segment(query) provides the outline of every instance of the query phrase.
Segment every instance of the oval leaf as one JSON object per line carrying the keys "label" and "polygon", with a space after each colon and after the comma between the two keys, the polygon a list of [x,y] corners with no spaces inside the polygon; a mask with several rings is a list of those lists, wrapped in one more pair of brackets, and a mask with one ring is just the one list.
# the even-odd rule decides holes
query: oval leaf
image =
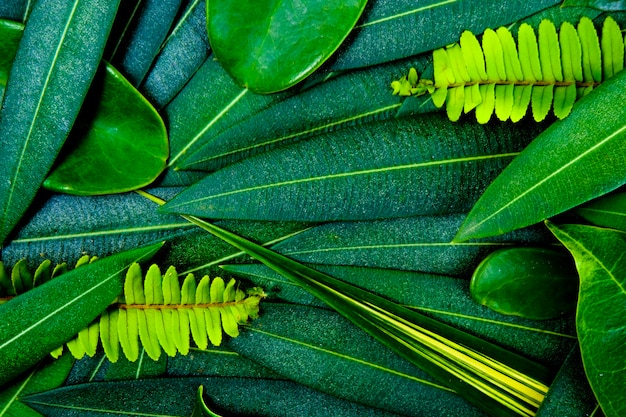
{"label": "oval leaf", "polygon": [[306,0],[299,2],[282,2],[278,0],[257,0],[252,8],[250,3],[224,0],[211,0],[207,6],[209,40],[217,58],[239,84],[257,93],[270,93],[286,89],[307,77],[332,55],[359,19],[367,0]]}
{"label": "oval leaf", "polygon": [[70,148],[43,183],[44,187],[55,191],[78,195],[89,195],[119,193],[144,187],[154,181],[164,169],[168,153],[168,142],[166,128],[160,116],[147,100],[111,65],[107,64],[100,68],[68,140]]}
{"label": "oval leaf", "polygon": [[539,222],[617,188],[626,181],[626,105],[626,71],[621,71],[576,104],[572,113],[568,118],[556,122],[528,146],[489,187],[473,208],[455,238],[458,242],[473,238],[492,236]]}

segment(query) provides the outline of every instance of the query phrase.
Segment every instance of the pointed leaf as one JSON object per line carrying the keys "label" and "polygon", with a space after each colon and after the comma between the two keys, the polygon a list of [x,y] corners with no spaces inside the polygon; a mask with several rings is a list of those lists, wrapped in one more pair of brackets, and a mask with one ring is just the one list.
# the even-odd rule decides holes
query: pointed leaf
{"label": "pointed leaf", "polygon": [[13,65],[0,116],[0,144],[4,157],[0,170],[0,182],[11,185],[0,192],[0,241],[3,242],[30,204],[66,138],[96,71],[117,6],[118,1],[92,0],[85,1],[71,0],[45,0],[38,1],[29,19]]}
{"label": "pointed leaf", "polygon": [[[322,1],[308,0],[303,3],[291,4],[273,0],[257,1],[253,9],[246,4],[215,0],[211,0],[207,6],[207,25],[209,40],[217,59],[239,84],[257,93],[270,93],[286,89],[304,79],[323,64],[336,50],[356,23],[366,4],[366,0],[332,1]],[[322,30],[325,36],[314,36]],[[290,65],[283,64],[288,61]]]}
{"label": "pointed leaf", "polygon": [[122,287],[121,273],[132,263],[151,256],[161,246],[160,244],[121,253],[71,271],[0,306],[0,383],[6,382],[36,363],[40,359],[69,339],[88,324],[121,293]]}
{"label": "pointed leaf", "polygon": [[[626,102],[626,72],[622,71],[604,83],[591,94],[576,104],[570,117],[553,124],[523,151],[490,186],[471,211],[455,239],[460,241],[470,238],[491,236],[538,222],[612,190],[624,184],[623,156],[626,152],[626,108],[620,104]],[[563,146],[563,137],[569,138],[567,146]]]}

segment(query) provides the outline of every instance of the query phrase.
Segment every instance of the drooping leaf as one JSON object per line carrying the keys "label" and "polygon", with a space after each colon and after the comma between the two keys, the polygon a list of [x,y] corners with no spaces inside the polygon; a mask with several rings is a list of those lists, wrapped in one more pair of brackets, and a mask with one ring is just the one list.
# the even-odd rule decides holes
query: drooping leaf
{"label": "drooping leaf", "polygon": [[488,188],[469,214],[454,240],[461,241],[468,239],[495,235],[538,222],[606,193],[622,185],[626,176],[621,167],[626,166],[624,157],[626,150],[626,107],[622,105],[626,100],[626,71],[621,71],[576,104],[571,115],[562,121],[557,121],[531,143],[500,175]]}
{"label": "drooping leaf", "polygon": [[151,246],[127,251],[98,261],[66,273],[60,277],[51,281],[5,303],[0,306],[0,380],[0,384],[5,383],[33,365],[85,327],[121,293],[121,274],[128,265],[153,255],[163,244]]}
{"label": "drooping leaf", "polygon": [[618,193],[605,196],[590,202],[576,209],[576,213],[583,217],[586,220],[598,226],[626,231],[626,193]]}
{"label": "drooping leaf", "polygon": [[186,9],[166,38],[161,46],[153,64],[140,87],[140,91],[153,103],[157,109],[161,109],[171,101],[209,56],[210,48],[206,31],[206,5],[204,0],[189,1]]}
{"label": "drooping leaf", "polygon": [[460,244],[452,243],[453,238],[464,217],[463,213],[439,216],[423,216],[408,218],[388,219],[366,222],[336,222],[314,227],[272,246],[272,249],[299,261],[317,264],[346,265],[408,270],[470,278],[474,270],[485,256],[498,249],[519,245],[549,245],[555,241],[543,227],[528,228],[495,238],[478,240]]}
{"label": "drooping leaf", "polygon": [[[299,3],[284,3],[274,0],[257,1],[254,8],[248,4],[219,0],[211,0],[207,5],[207,28],[210,44],[218,60],[240,85],[256,93],[271,93],[283,90],[301,81],[322,65],[336,50],[359,19],[367,0],[332,1],[305,0]],[[322,31],[324,36],[318,36]]]}
{"label": "drooping leaf", "polygon": [[[374,65],[423,53],[455,42],[462,30],[469,30],[479,34],[489,27],[496,27],[517,21],[557,4],[559,1],[547,0],[513,4],[505,4],[495,0],[477,1],[435,0],[417,4],[413,2],[395,2],[373,1],[367,6],[362,18],[338,53],[337,59],[331,65],[332,70],[344,70]],[[485,9],[491,12],[484,13]]]}
{"label": "drooping leaf", "polygon": [[59,387],[65,382],[66,378],[70,371],[74,362],[72,356],[66,354],[55,360],[48,358],[38,364],[21,380],[16,381],[13,385],[8,386],[0,391],[0,409],[3,416],[30,417],[41,417],[41,414],[28,407],[21,402],[21,398],[33,394],[50,390]]}
{"label": "drooping leaf", "polygon": [[221,410],[226,410],[226,415],[284,415],[286,409],[301,416],[315,417],[327,417],[330,409],[336,417],[400,417],[397,414],[344,401],[289,381],[246,378],[173,378],[161,379],[157,378],[129,381],[94,383],[69,386],[27,397],[23,400],[31,407],[51,417],[67,416],[68,411],[79,417],[133,415],[190,416],[194,408],[196,392],[199,385],[207,387],[205,394],[212,404]]}
{"label": "drooping leaf", "polygon": [[580,277],[580,288],[576,322],[582,358],[586,374],[592,389],[606,417],[617,417],[626,413],[626,404],[623,394],[626,389],[626,358],[623,347],[626,342],[626,331],[624,325],[624,319],[626,312],[626,266],[623,255],[626,250],[626,234],[620,231],[580,225],[556,225],[549,223],[549,228],[574,256]]}
{"label": "drooping leaf", "polygon": [[484,259],[473,274],[470,285],[470,293],[475,301],[503,314],[515,315],[536,320],[552,319],[571,312],[575,310],[577,298],[578,282],[576,271],[573,263],[567,254],[553,249],[530,247],[517,247],[497,250]]}
{"label": "drooping leaf", "polygon": [[156,179],[164,168],[168,153],[168,141],[165,125],[156,111],[115,68],[108,64],[101,68],[92,85],[67,142],[66,150],[43,184],[45,188],[59,192],[80,195],[110,194],[134,190],[148,185]]}
{"label": "drooping leaf", "polygon": [[9,20],[0,20],[0,104],[3,98],[10,70],[17,51],[22,34],[23,29],[23,25]]}
{"label": "drooping leaf", "polygon": [[482,189],[539,130],[539,126],[529,126],[526,132],[503,125],[485,127],[472,124],[453,124],[444,117],[432,115],[428,117],[393,119],[339,130],[244,160],[214,173],[183,192],[164,206],[163,211],[190,214],[212,218],[225,218],[314,221],[370,219],[465,211]]}

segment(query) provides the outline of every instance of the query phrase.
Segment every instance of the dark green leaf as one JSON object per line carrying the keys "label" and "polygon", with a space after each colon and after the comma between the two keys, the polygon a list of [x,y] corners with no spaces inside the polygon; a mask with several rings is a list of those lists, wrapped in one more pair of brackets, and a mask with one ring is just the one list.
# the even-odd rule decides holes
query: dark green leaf
{"label": "dark green leaf", "polygon": [[478,126],[472,123],[451,123],[444,115],[430,115],[429,117],[396,119],[347,128],[250,158],[216,172],[185,191],[164,206],[163,211],[191,214],[211,218],[314,221],[371,219],[466,211],[488,184],[540,129],[531,125],[528,130],[506,125]]}
{"label": "dark green leaf", "polygon": [[271,93],[283,90],[297,83],[307,77],[328,59],[343,41],[359,18],[367,1],[363,0],[334,1],[306,0],[296,3],[284,3],[274,0],[257,0],[252,8],[249,3],[218,0],[211,0],[207,5],[207,24],[209,40],[218,60],[240,85],[257,93]]}
{"label": "dark green leaf", "polygon": [[625,182],[626,152],[626,106],[621,105],[626,101],[626,71],[621,71],[577,103],[569,117],[552,125],[526,148],[488,188],[469,214],[454,240],[461,241],[466,239],[496,235],[541,221],[615,189]]}
{"label": "dark green leaf", "polygon": [[25,376],[23,380],[19,380],[13,384],[0,391],[0,415],[6,416],[25,417],[39,417],[42,415],[23,404],[21,400],[24,396],[50,390],[59,387],[64,383],[69,372],[75,360],[69,354],[65,354],[58,359],[47,358],[33,368],[30,373]]}
{"label": "dark green leaf", "polygon": [[337,222],[318,226],[299,234],[272,247],[276,251],[300,261],[318,264],[348,265],[408,270],[465,277],[470,278],[474,270],[483,258],[495,250],[516,245],[549,245],[555,240],[543,226],[525,229],[494,238],[477,240],[461,244],[450,243],[464,218],[463,213],[439,216],[424,216],[363,222]]}
{"label": "dark green leaf", "polygon": [[563,7],[579,6],[597,8],[595,9],[606,11],[626,11],[626,1],[622,0],[563,0]]}
{"label": "dark green leaf", "polygon": [[576,321],[583,363],[588,380],[606,416],[611,417],[623,416],[626,412],[626,402],[623,395],[626,390],[626,355],[623,348],[626,343],[626,328],[623,323],[626,312],[626,261],[624,257],[626,250],[626,233],[619,231],[579,225],[559,225],[547,224],[555,235],[573,254],[580,277],[580,285],[579,300]]}
{"label": "dark green leaf", "polygon": [[0,20],[0,104],[2,102],[11,67],[17,51],[23,30],[23,25],[18,23],[6,20]]}
{"label": "dark green leaf", "polygon": [[118,5],[118,1],[100,0],[38,0],[29,19],[12,68],[0,117],[0,147],[3,152],[3,162],[0,166],[0,182],[4,184],[0,196],[0,242],[3,242],[29,206],[66,138],[94,76]]}
{"label": "dark green leaf", "polygon": [[305,417],[400,417],[396,414],[351,403],[315,391],[289,381],[242,378],[221,378],[176,378],[96,383],[69,386],[48,392],[27,397],[24,401],[30,406],[40,411],[49,417],[85,417],[108,416],[113,417],[135,415],[161,417],[178,417],[191,415],[196,399],[197,387],[203,384],[206,388],[205,396],[218,410],[227,410],[224,415],[251,416],[274,416],[290,414]]}
{"label": "dark green leaf", "polygon": [[496,0],[472,0],[468,1],[446,0],[432,0],[427,2],[399,1],[371,1],[362,18],[338,53],[338,57],[331,67],[335,71],[367,66],[407,57],[435,49],[457,41],[463,30],[469,30],[474,33],[480,33],[489,27],[493,28],[511,23],[536,13],[560,2],[555,0],[545,0],[529,2],[505,4]]}
{"label": "dark green leaf", "polygon": [[19,22],[25,22],[34,2],[31,0],[10,0],[8,1],[4,1],[0,3],[0,19],[7,19]]}
{"label": "dark green leaf", "polygon": [[623,192],[602,197],[580,207],[574,211],[586,220],[598,226],[616,229],[626,231],[626,193]]}
{"label": "dark green leaf", "polygon": [[[560,366],[568,349],[575,340],[574,320],[572,316],[561,320],[536,321],[498,314],[474,302],[468,293],[468,280],[439,275],[385,269],[316,265],[315,269],[348,283],[352,284],[466,331],[556,369]],[[297,285],[263,265],[256,264],[224,265],[225,270],[250,280],[253,284],[262,286],[270,301],[282,301],[319,306],[323,304]]]}
{"label": "dark green leaf", "polygon": [[161,46],[158,54],[140,89],[155,105],[159,110],[171,101],[209,56],[210,49],[206,32],[206,6],[204,0],[192,0],[188,5],[183,14]]}
{"label": "dark green leaf", "polygon": [[122,272],[133,262],[137,262],[153,255],[163,244],[158,244],[148,247],[124,252],[98,261],[71,271],[1,305],[0,306],[0,384],[5,383],[36,363],[84,328],[122,292]]}
{"label": "dark green leaf", "polygon": [[165,163],[168,156],[168,140],[165,125],[156,111],[146,100],[116,69],[107,64],[100,69],[92,85],[67,142],[66,152],[43,183],[44,187],[56,191],[79,195],[89,195],[119,193],[140,188],[148,185],[154,181],[165,167]]}
{"label": "dark green leaf", "polygon": [[[462,400],[422,371],[397,356],[336,313],[331,311],[302,306],[270,305],[266,302],[262,316],[253,322],[250,328],[237,338],[228,341],[228,345],[245,356],[297,382],[337,397],[408,416],[483,416],[481,412]],[[318,372],[322,368],[333,372]]]}
{"label": "dark green leaf", "polygon": [[576,270],[570,256],[565,253],[553,249],[529,247],[518,247],[498,250],[484,259],[473,274],[470,285],[470,293],[476,302],[502,314],[513,315],[538,320],[556,318],[575,310],[577,300],[578,280]]}

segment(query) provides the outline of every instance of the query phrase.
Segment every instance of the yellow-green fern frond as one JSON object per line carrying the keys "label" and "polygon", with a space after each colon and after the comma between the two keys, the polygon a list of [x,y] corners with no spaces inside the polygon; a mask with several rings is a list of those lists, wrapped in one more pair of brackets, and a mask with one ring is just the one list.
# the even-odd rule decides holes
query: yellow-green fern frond
{"label": "yellow-green fern frond", "polygon": [[552,109],[555,116],[561,119],[569,115],[576,99],[587,94],[600,83],[623,69],[625,64],[625,42],[619,25],[610,16],[604,20],[600,37],[590,18],[583,17],[576,27],[568,22],[563,23],[558,31],[551,21],[543,20],[535,31],[529,24],[519,26],[517,44],[508,28],[487,29],[482,36],[482,43],[469,31],[463,32],[458,43],[433,51],[434,82],[427,80],[418,80],[417,75],[410,74],[392,83],[393,93],[403,95],[420,95],[430,93],[435,105],[442,108],[445,103],[448,117],[455,122],[464,114],[474,109],[478,123],[487,123],[494,113],[499,120],[516,122],[522,119],[530,107],[535,121],[543,121]]}

